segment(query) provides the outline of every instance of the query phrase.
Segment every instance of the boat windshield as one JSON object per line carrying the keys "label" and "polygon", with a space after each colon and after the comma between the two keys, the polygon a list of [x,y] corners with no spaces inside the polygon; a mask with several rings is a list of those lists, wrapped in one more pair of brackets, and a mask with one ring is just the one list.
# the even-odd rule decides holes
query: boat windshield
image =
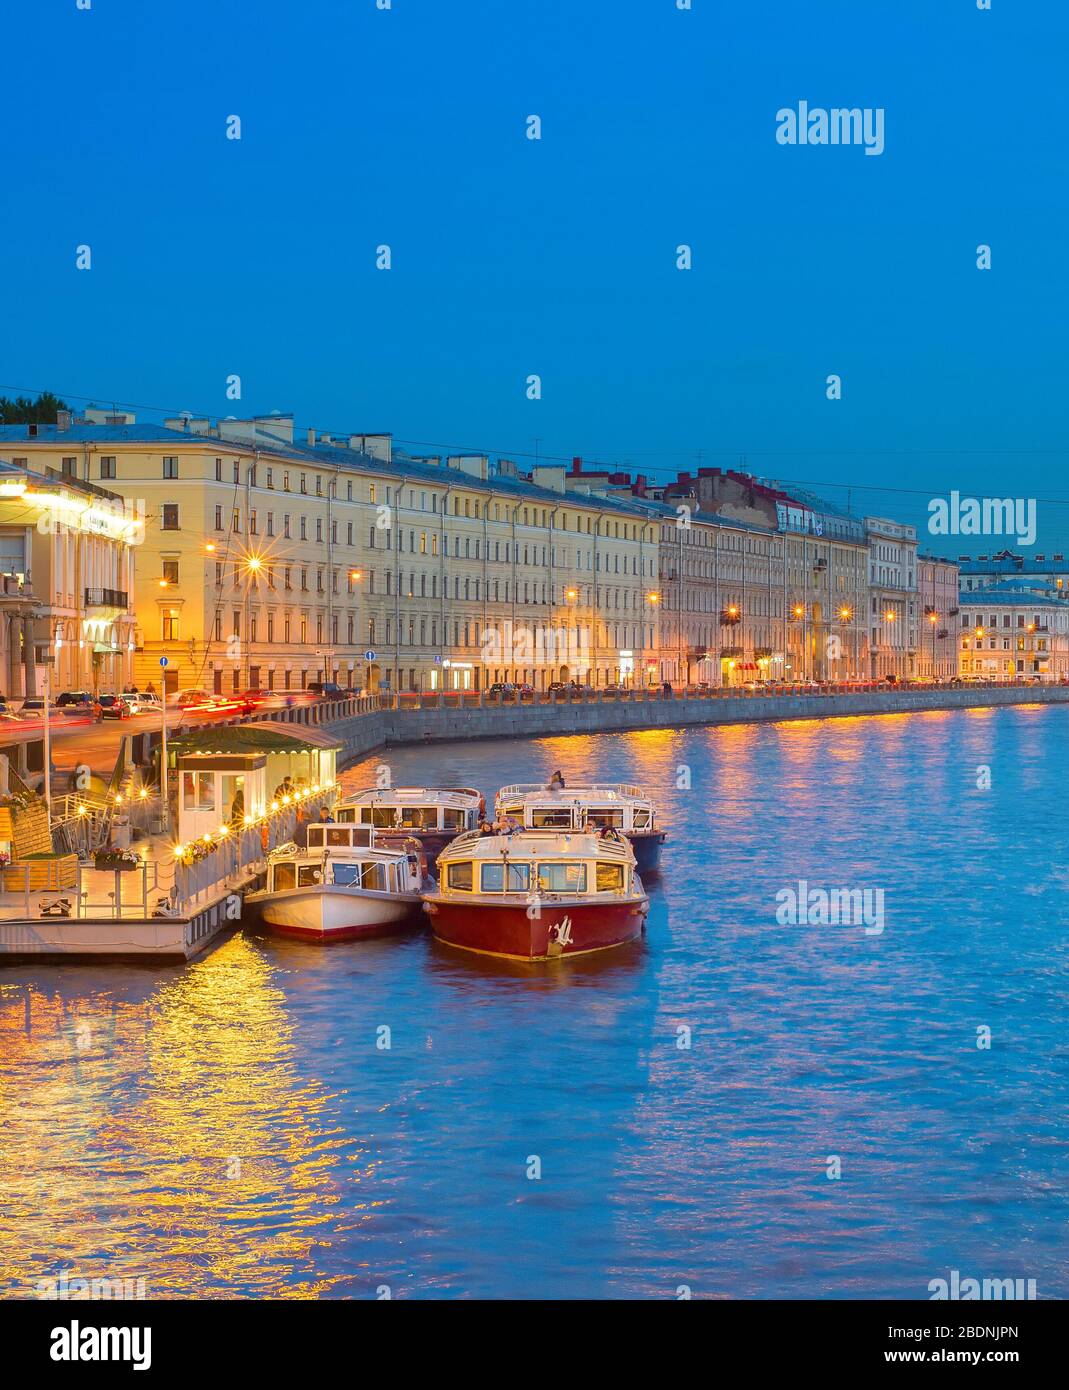
{"label": "boat windshield", "polygon": [[537,864],[537,882],[539,891],[551,892],[585,893],[587,880],[586,864],[581,863],[554,862]]}
{"label": "boat windshield", "polygon": [[599,862],[596,867],[596,892],[620,891],[624,888],[624,866],[615,863]]}
{"label": "boat windshield", "polygon": [[294,862],[284,862],[274,864],[273,890],[278,891],[294,888],[296,880],[296,868]]}
{"label": "boat windshield", "polygon": [[333,867],[333,880],[336,885],[362,888],[375,891],[387,891],[387,866],[378,860],[360,863],[335,863]]}
{"label": "boat windshield", "polygon": [[511,892],[526,892],[529,886],[530,868],[529,864],[518,864],[488,863],[482,865],[481,876],[481,888],[484,893]]}

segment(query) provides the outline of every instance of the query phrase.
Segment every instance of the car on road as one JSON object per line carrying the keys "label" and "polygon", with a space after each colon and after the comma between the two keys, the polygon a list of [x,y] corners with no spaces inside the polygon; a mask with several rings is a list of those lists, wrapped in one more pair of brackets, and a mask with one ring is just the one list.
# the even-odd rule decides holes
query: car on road
{"label": "car on road", "polygon": [[517,688],[512,682],[494,682],[488,688],[486,693],[490,699],[506,702],[515,701],[517,697]]}
{"label": "car on road", "polygon": [[[45,701],[43,697],[33,696],[25,698],[19,712],[21,718],[43,718],[45,713]],[[60,708],[57,703],[51,703],[48,707],[49,718],[55,718],[62,714],[70,711],[71,707]]]}
{"label": "car on road", "polygon": [[121,719],[131,717],[132,711],[125,696],[118,694],[101,694],[98,699],[102,718],[110,718]]}
{"label": "car on road", "polygon": [[172,699],[172,703],[178,708],[184,710],[191,708],[207,707],[222,697],[216,697],[201,689],[189,689],[178,692]]}

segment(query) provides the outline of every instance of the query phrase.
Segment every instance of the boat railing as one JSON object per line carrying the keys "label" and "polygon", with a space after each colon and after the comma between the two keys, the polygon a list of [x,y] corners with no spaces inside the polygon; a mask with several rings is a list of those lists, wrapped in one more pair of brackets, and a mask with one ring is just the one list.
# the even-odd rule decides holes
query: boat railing
{"label": "boat railing", "polygon": [[588,792],[612,792],[621,797],[647,802],[651,799],[638,787],[623,783],[587,782],[579,786],[571,787],[567,786],[553,787],[545,783],[512,784],[501,788],[497,794],[498,801],[512,797],[558,793],[561,799],[580,799]]}

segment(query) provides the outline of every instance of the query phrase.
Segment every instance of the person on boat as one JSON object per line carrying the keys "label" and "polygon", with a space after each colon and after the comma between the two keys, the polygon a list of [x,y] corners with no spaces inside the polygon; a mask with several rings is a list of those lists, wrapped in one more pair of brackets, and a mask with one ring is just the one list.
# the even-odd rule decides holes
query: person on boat
{"label": "person on boat", "polygon": [[332,815],[331,815],[329,807],[321,807],[318,818],[320,823],[325,823],[330,824],[335,823]]}
{"label": "person on boat", "polygon": [[616,841],[618,842],[621,838],[615,828],[607,824],[603,824],[599,829],[597,833],[599,839]]}
{"label": "person on boat", "polygon": [[489,837],[493,836],[499,832],[497,826],[491,824],[488,820],[484,820],[480,823],[479,830],[480,837]]}
{"label": "person on boat", "polygon": [[549,787],[551,790],[564,788],[565,781],[559,768],[552,775],[549,781]]}

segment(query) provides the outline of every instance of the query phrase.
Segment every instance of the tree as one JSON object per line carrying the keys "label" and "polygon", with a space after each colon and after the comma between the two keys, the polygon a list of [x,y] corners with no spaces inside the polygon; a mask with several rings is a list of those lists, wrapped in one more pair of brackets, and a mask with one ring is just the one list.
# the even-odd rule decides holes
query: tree
{"label": "tree", "polygon": [[34,400],[29,397],[21,396],[12,399],[0,396],[0,423],[7,424],[36,423],[55,424],[58,410],[70,409],[65,402],[49,391],[42,393]]}

